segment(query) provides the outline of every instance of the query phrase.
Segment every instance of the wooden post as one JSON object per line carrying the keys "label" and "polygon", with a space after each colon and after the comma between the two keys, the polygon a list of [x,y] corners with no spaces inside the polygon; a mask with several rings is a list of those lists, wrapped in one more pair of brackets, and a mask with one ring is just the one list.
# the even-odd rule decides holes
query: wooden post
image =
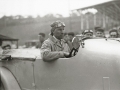
{"label": "wooden post", "polygon": [[94,28],[96,25],[96,14],[94,14]]}
{"label": "wooden post", "polygon": [[86,13],[86,29],[89,29],[89,24],[88,15]]}
{"label": "wooden post", "polygon": [[[105,13],[104,11],[102,16],[103,18],[103,28],[106,28],[106,21],[105,17]],[[105,10],[103,7],[102,10]]]}
{"label": "wooden post", "polygon": [[80,10],[80,14],[81,20],[81,30],[83,30],[84,29],[83,24],[83,19],[82,10]]}

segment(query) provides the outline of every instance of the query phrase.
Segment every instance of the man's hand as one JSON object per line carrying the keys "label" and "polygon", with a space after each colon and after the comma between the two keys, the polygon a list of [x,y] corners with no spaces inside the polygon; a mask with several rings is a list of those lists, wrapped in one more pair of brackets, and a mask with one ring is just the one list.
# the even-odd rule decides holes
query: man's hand
{"label": "man's hand", "polygon": [[64,52],[64,56],[67,58],[69,55],[69,53],[68,52]]}

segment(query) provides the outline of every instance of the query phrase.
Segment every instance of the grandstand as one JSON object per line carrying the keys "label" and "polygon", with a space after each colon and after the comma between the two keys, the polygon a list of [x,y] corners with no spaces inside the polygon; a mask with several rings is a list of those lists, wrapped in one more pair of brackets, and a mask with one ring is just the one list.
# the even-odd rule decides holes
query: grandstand
{"label": "grandstand", "polygon": [[94,27],[98,26],[103,28],[107,30],[108,30],[114,27],[119,27],[120,25],[120,16],[119,18],[120,12],[120,1],[119,1],[114,0],[110,1],[103,3],[87,7],[77,9],[73,10],[72,11],[72,12],[75,11],[79,12],[80,16],[81,24],[80,22],[81,30],[88,29],[94,29]]}

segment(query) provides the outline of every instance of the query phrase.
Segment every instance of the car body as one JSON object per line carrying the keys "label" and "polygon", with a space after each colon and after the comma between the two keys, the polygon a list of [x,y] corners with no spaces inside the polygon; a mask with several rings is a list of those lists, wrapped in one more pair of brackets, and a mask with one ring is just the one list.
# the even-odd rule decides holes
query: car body
{"label": "car body", "polygon": [[[40,54],[40,50],[38,49],[33,50],[33,49],[14,50],[7,53],[6,55],[11,55],[12,59],[5,60],[1,60],[0,65],[1,77],[1,81],[3,85],[5,90],[13,90],[13,88],[20,90],[120,90],[120,44],[119,40],[115,39],[106,39],[102,38],[104,39],[88,39],[84,41],[84,47],[80,47],[78,52],[76,56],[69,58],[61,58],[57,60],[50,62],[44,62],[41,58]],[[6,72],[10,73],[7,76]],[[8,77],[14,78],[12,80]],[[11,84],[16,83],[13,85]]]}

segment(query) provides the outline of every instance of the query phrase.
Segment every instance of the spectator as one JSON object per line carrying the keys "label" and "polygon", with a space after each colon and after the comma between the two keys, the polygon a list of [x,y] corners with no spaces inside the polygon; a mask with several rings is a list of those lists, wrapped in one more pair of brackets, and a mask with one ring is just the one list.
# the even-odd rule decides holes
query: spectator
{"label": "spectator", "polygon": [[94,28],[96,32],[98,28],[99,29],[102,27],[95,27],[96,28]]}
{"label": "spectator", "polygon": [[43,33],[39,33],[38,37],[39,35],[39,45],[38,43],[37,48],[41,48],[42,45],[45,39],[45,34]]}
{"label": "spectator", "polygon": [[11,46],[10,45],[5,45],[7,46],[3,46],[4,51],[5,50],[7,50],[11,49]]}
{"label": "spectator", "polygon": [[[70,36],[69,38],[68,33],[63,33],[63,40],[64,42],[69,41],[70,41]],[[70,50],[74,49],[73,48],[72,42],[70,42],[69,45]]]}
{"label": "spectator", "polygon": [[117,30],[115,29],[113,29],[109,31],[109,38],[118,38],[119,35]]}
{"label": "spectator", "polygon": [[63,36],[65,36],[69,34],[65,32],[64,34],[63,32]]}
{"label": "spectator", "polygon": [[68,35],[71,42],[73,42],[73,39],[75,35],[74,32],[69,32]]}
{"label": "spectator", "polygon": [[68,56],[69,56],[70,50],[70,46],[69,48],[70,42],[70,41],[65,39],[64,41],[63,39],[63,35],[65,24],[64,23],[60,21],[57,21],[51,24],[52,29],[51,27],[51,32],[48,39],[44,41],[43,45],[42,43],[41,51],[41,55],[43,60],[46,61],[51,61],[55,60],[59,58],[64,58]]}
{"label": "spectator", "polygon": [[85,36],[83,37],[88,37],[89,38],[93,37],[93,30],[85,30],[81,33]]}
{"label": "spectator", "polygon": [[72,43],[73,49],[76,50],[74,55],[73,56],[77,54],[80,44],[78,37],[75,36],[74,32],[69,32],[68,34],[69,38]]}
{"label": "spectator", "polygon": [[66,38],[69,39],[68,34],[69,33],[63,33],[63,40],[66,40]]}
{"label": "spectator", "polygon": [[100,28],[97,28],[95,31],[95,36],[98,37],[105,38],[105,36],[104,29]]}

